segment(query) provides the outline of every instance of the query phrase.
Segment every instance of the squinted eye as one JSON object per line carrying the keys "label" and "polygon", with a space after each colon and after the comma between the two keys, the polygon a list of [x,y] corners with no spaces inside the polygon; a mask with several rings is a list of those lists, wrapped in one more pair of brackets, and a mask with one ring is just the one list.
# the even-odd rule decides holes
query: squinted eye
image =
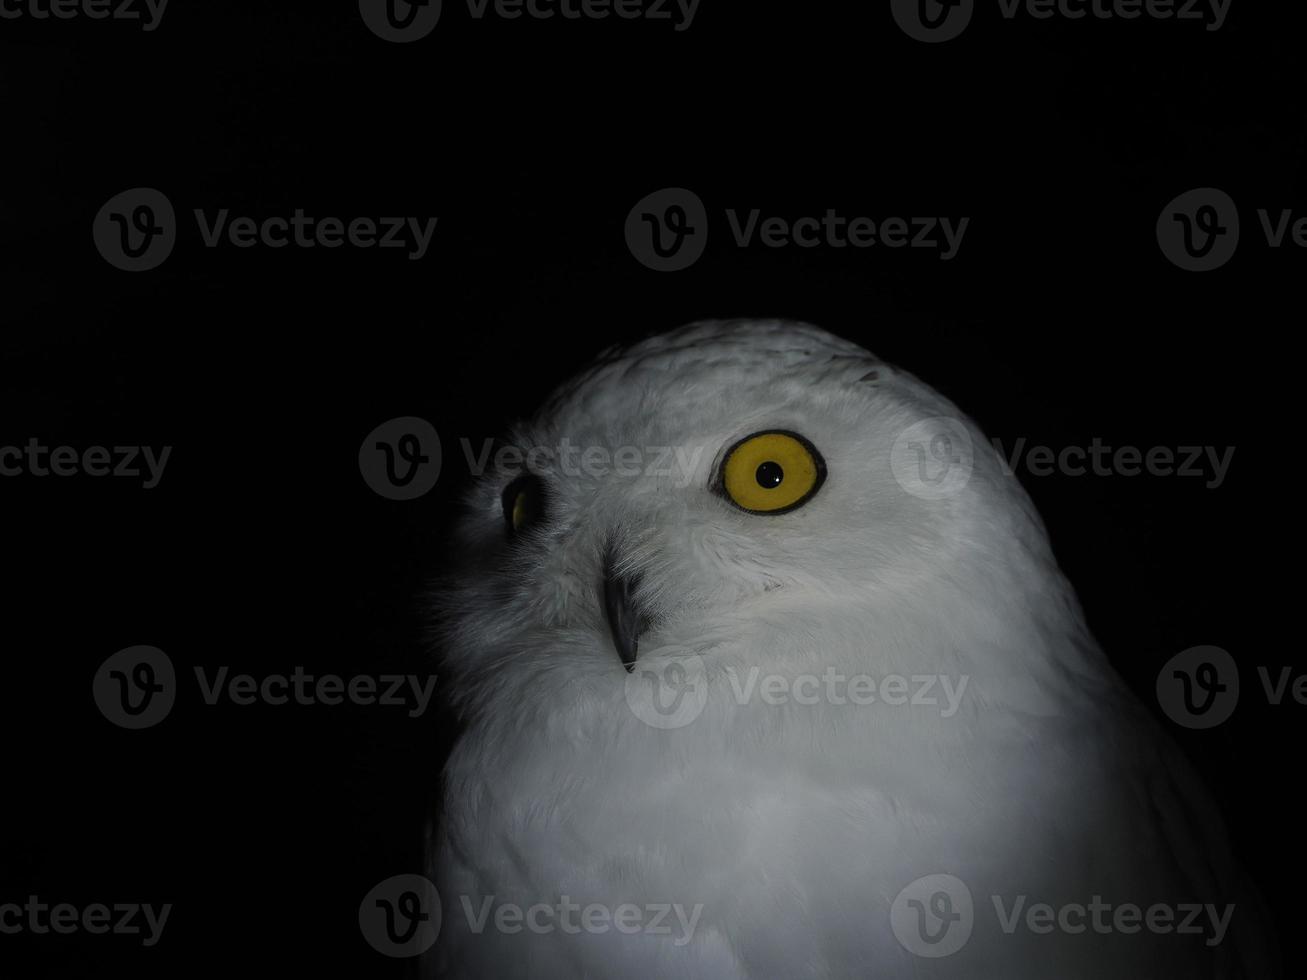
{"label": "squinted eye", "polygon": [[795,433],[777,430],[758,433],[741,440],[729,450],[722,465],[720,480],[721,489],[732,503],[750,513],[778,514],[792,510],[807,502],[819,489],[826,476],[825,461],[809,441]]}
{"label": "squinted eye", "polygon": [[502,496],[502,508],[510,537],[535,523],[543,516],[544,502],[543,486],[537,476],[527,473],[515,478],[505,489]]}

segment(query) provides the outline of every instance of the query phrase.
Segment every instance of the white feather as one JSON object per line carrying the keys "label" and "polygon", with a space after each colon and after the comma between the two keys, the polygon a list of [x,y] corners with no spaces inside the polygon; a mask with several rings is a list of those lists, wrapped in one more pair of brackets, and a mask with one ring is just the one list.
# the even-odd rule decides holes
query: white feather
{"label": "white feather", "polygon": [[[781,322],[700,323],[610,354],[560,392],[510,440],[519,446],[681,447],[693,473],[634,476],[563,474],[557,458],[539,470],[549,490],[547,519],[522,541],[506,543],[500,497],[510,474],[492,473],[474,489],[459,543],[460,567],[443,594],[447,675],[464,729],[444,772],[444,814],[431,854],[445,919],[429,968],[456,977],[984,978],[1239,977],[1230,939],[1212,949],[1198,936],[1003,933],[990,896],[1051,903],[1235,902],[1233,873],[1215,817],[1179,756],[1127,692],[1091,638],[1029,500],[971,421],[917,379],[812,326]],[[709,696],[701,715],[681,729],[653,729],[631,710],[598,589],[604,552],[616,540],[627,570],[641,572],[640,597],[651,616],[640,658],[666,646],[688,647],[704,661]],[[724,449],[763,428],[797,430],[822,452],[830,476],[810,503],[781,517],[746,514],[710,489]],[[773,675],[945,675],[968,685],[954,715],[916,705],[740,702],[736,689],[752,668]],[[524,909],[538,903],[703,907],[691,937],[595,932],[472,930],[464,908],[480,909],[487,896]],[[924,959],[906,950],[890,928],[890,903],[910,881],[943,872],[966,882],[976,902],[971,940],[950,957]],[[970,478],[957,493],[934,500],[905,492],[889,465],[892,446],[907,426],[942,415],[966,425],[975,452]]]}

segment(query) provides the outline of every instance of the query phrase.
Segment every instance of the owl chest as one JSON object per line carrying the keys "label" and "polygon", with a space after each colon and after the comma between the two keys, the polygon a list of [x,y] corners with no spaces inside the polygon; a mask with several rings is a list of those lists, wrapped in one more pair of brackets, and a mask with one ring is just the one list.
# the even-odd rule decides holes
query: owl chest
{"label": "owl chest", "polygon": [[726,880],[780,874],[799,880],[812,873],[840,876],[859,872],[863,887],[896,864],[901,849],[934,846],[921,826],[961,825],[963,837],[975,836],[1020,814],[1021,786],[1036,770],[996,776],[992,767],[976,766],[978,749],[959,738],[908,729],[870,717],[856,724],[810,720],[787,727],[771,719],[726,730],[635,732],[626,740],[506,744],[492,761],[480,753],[452,763],[450,812],[468,852],[488,857],[484,871],[497,887],[538,887],[541,880],[618,900],[626,889],[665,890],[699,880],[712,892]]}

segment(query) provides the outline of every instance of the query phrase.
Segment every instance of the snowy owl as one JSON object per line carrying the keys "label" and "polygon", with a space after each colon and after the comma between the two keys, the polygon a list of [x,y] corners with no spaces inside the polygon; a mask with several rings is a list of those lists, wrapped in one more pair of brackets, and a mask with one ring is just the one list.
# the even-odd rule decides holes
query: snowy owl
{"label": "snowy owl", "polygon": [[459,567],[442,585],[444,684],[462,729],[441,778],[442,812],[429,838],[429,869],[441,905],[440,937],[423,962],[431,975],[484,978],[1223,978],[1267,975],[1255,956],[1263,942],[1214,809],[1178,752],[1126,688],[1093,640],[1030,500],[973,423],[928,385],[813,325],[778,321],[701,322],[603,355],[504,440],[470,494],[456,543]]}

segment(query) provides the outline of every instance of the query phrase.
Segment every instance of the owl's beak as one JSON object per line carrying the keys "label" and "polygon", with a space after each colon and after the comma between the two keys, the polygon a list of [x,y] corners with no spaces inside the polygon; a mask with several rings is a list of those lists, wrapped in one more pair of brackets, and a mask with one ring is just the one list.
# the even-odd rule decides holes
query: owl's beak
{"label": "owl's beak", "polygon": [[618,573],[616,569],[616,550],[610,546],[605,555],[602,588],[603,603],[615,648],[626,670],[631,673],[638,654],[638,640],[641,629],[641,614],[634,594],[639,582],[638,576]]}

